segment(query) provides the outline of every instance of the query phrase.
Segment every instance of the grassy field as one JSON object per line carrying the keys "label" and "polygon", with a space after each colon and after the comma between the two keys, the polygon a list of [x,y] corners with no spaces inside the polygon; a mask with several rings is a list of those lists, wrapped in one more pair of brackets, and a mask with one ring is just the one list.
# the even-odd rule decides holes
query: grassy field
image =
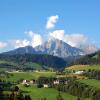
{"label": "grassy field", "polygon": [[75,71],[82,70],[89,70],[89,69],[93,70],[91,69],[100,70],[100,65],[73,65],[75,66],[71,66],[65,69],[66,70],[77,70]]}
{"label": "grassy field", "polygon": [[[42,66],[37,63],[29,62],[24,63],[23,66],[20,62],[20,64],[17,62],[2,61],[0,59],[0,68],[1,66],[0,70],[1,68],[5,67],[6,69],[8,67],[9,69],[9,67],[5,65],[13,66],[13,68],[18,68],[16,67],[21,66],[25,68],[26,67],[33,68],[39,70],[37,69],[41,70],[42,68]],[[4,64],[3,67],[2,67],[2,64]]]}
{"label": "grassy field", "polygon": [[86,79],[82,80],[77,80],[80,82],[88,85],[91,86],[95,87],[100,89],[100,81],[99,80],[91,79]]}
{"label": "grassy field", "polygon": [[[46,100],[56,100],[57,94],[58,96],[58,91],[52,88],[37,88],[36,86],[24,87],[23,85],[19,85],[20,89],[24,91],[25,93],[29,93],[32,99],[33,100],[37,100],[41,97],[46,97]],[[77,97],[70,95],[71,94],[61,92],[61,94],[64,100],[77,100]],[[84,99],[87,100],[92,100],[90,99]]]}
{"label": "grassy field", "polygon": [[36,63],[30,62],[28,62],[23,65],[25,66],[29,66],[30,67],[38,70],[42,69],[42,66]]}
{"label": "grassy field", "polygon": [[6,78],[6,77],[2,79],[9,81],[16,81],[22,79],[28,79],[26,80],[32,79],[36,79],[41,76],[50,77],[55,77],[56,75],[56,73],[54,72],[11,72],[13,73],[9,73],[13,75],[8,77],[10,78]]}

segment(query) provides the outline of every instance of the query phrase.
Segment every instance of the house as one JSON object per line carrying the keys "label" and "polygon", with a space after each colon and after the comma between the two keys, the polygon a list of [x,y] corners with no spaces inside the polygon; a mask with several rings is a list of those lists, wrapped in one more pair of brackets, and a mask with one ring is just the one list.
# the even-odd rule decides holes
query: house
{"label": "house", "polygon": [[27,82],[27,80],[23,80],[22,83],[22,84],[26,84]]}
{"label": "house", "polygon": [[55,85],[59,84],[60,83],[59,80],[56,80],[52,83]]}
{"label": "house", "polygon": [[44,88],[48,88],[50,86],[47,84],[43,84],[43,85]]}
{"label": "house", "polygon": [[24,84],[28,84],[31,85],[36,83],[36,81],[34,80],[23,80],[22,82],[23,86]]}
{"label": "house", "polygon": [[78,75],[83,73],[85,71],[78,71],[74,73],[77,74],[78,74]]}

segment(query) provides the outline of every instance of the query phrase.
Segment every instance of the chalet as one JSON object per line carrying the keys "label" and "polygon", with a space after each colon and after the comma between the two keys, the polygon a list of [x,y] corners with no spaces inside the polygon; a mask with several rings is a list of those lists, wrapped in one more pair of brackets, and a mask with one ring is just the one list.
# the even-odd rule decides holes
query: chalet
{"label": "chalet", "polygon": [[59,84],[60,83],[59,80],[56,80],[52,83],[55,85]]}
{"label": "chalet", "polygon": [[43,84],[43,85],[44,88],[48,88],[50,86],[47,84]]}
{"label": "chalet", "polygon": [[26,84],[33,85],[31,84],[36,84],[36,80],[24,80],[20,83],[24,85]]}
{"label": "chalet", "polygon": [[23,80],[22,83],[22,84],[26,84],[27,82],[27,80]]}
{"label": "chalet", "polygon": [[77,74],[80,75],[78,74],[83,74],[84,71],[78,71],[74,73]]}

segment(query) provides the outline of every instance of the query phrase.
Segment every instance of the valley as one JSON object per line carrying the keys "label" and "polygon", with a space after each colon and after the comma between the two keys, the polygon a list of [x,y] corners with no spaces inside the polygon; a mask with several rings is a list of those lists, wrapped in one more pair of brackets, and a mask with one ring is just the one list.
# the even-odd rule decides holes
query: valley
{"label": "valley", "polygon": [[[55,56],[44,54],[16,54],[12,55],[6,54],[1,54],[0,57],[0,83],[1,95],[2,99],[6,98],[9,100],[10,98],[14,98],[10,100],[12,100],[15,98],[19,98],[23,100],[27,98],[28,98],[28,100],[73,100],[98,100],[96,99],[100,97],[100,61],[99,63],[100,57],[100,51],[96,52],[96,53],[84,56],[79,57],[81,58],[73,59],[68,65],[68,61],[62,58],[57,57]],[[91,63],[94,62],[94,64]]]}
{"label": "valley", "polygon": [[[6,81],[4,82],[8,82],[8,81],[15,84],[19,87],[20,91],[22,91],[23,95],[30,95],[31,99],[34,100],[41,100],[42,97],[42,100],[45,100],[46,97],[46,100],[56,100],[57,96],[58,94],[59,96],[59,92],[57,88],[58,87],[53,86],[49,87],[37,87],[37,81],[36,83],[32,83],[26,82],[30,85],[29,86],[25,85],[27,83],[23,84],[22,85],[23,80],[28,80],[26,81],[32,80],[36,80],[36,81],[43,77],[44,83],[45,81],[46,83],[44,84],[48,84],[52,82],[54,82],[52,81],[46,82],[45,79],[45,78],[47,79],[51,78],[53,80],[53,78],[57,78],[59,81],[59,79],[62,80],[66,79],[68,80],[66,81],[71,80],[70,82],[75,82],[76,81],[81,84],[82,83],[83,85],[87,85],[89,87],[97,88],[99,91],[100,87],[100,81],[98,80],[93,79],[89,79],[89,77],[88,77],[85,79],[86,76],[85,76],[81,74],[77,74],[78,77],[75,77],[75,71],[73,72],[74,69],[73,68],[73,67],[69,67],[63,71],[64,72],[55,71],[40,70],[36,70],[29,72],[30,71],[24,72],[25,71],[21,72],[16,71],[10,72],[5,72],[5,73],[3,76],[1,73],[0,75],[0,79]],[[60,95],[62,96],[63,100],[77,100],[77,95],[73,95],[73,93],[71,94],[67,91],[65,92],[61,90],[60,91]],[[75,66],[76,67],[76,71],[76,72],[80,70],[84,70],[88,71],[87,70],[91,69],[92,70],[98,70],[100,67],[100,65],[94,65],[90,67],[89,65],[89,68],[90,69],[86,69],[86,66],[78,65],[77,65],[79,68],[78,70],[75,64],[74,68]],[[80,100],[92,100],[92,97],[81,99],[84,97],[80,97]],[[59,88],[60,84],[62,87],[63,85],[64,84],[60,83],[56,85],[58,85]],[[4,69],[3,70],[1,69],[0,73],[3,72],[1,71],[8,71]],[[82,76],[83,76],[85,77],[82,78],[78,78]],[[69,68],[70,68],[70,70],[71,72],[69,72]],[[81,69],[80,68],[81,66],[83,68]],[[94,69],[92,69],[93,66]],[[8,73],[7,75],[5,74],[7,73]],[[9,94],[10,92],[10,91],[8,92]],[[3,92],[6,93],[7,93],[7,92]],[[75,83],[71,83],[73,84]],[[87,66],[88,67],[88,64]],[[41,81],[42,83],[42,80]]]}

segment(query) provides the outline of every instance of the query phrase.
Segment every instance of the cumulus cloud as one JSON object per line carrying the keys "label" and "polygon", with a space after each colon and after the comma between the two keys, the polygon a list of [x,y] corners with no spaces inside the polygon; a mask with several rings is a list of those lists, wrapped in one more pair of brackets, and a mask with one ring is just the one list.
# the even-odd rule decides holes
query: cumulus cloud
{"label": "cumulus cloud", "polygon": [[88,40],[88,38],[82,34],[76,33],[74,34],[66,34],[64,37],[64,41],[74,47],[79,47],[81,45],[87,44]]}
{"label": "cumulus cloud", "polygon": [[56,23],[59,17],[58,15],[54,16],[51,16],[49,17],[46,25],[46,29],[51,29],[55,27],[55,23]]}
{"label": "cumulus cloud", "polygon": [[78,47],[79,46],[87,43],[88,42],[88,38],[82,34],[77,33],[73,34],[65,34],[65,31],[63,30],[56,30],[54,31],[49,33],[51,39],[51,37],[54,37],[55,38],[63,41],[74,47]]}
{"label": "cumulus cloud", "polygon": [[31,37],[31,43],[32,47],[35,47],[42,44],[43,40],[40,34],[32,32],[33,31],[28,31],[30,32],[24,32],[27,34]]}
{"label": "cumulus cloud", "polygon": [[32,39],[32,47],[35,47],[42,44],[42,37],[38,34],[34,34],[33,38]]}
{"label": "cumulus cloud", "polygon": [[6,47],[7,45],[8,44],[4,42],[0,42],[0,49],[2,49]]}
{"label": "cumulus cloud", "polygon": [[23,40],[15,40],[15,48],[24,47],[29,45],[30,43],[31,42],[25,39]]}
{"label": "cumulus cloud", "polygon": [[56,30],[54,31],[49,33],[50,37],[53,37],[60,40],[63,40],[65,34],[64,30]]}

